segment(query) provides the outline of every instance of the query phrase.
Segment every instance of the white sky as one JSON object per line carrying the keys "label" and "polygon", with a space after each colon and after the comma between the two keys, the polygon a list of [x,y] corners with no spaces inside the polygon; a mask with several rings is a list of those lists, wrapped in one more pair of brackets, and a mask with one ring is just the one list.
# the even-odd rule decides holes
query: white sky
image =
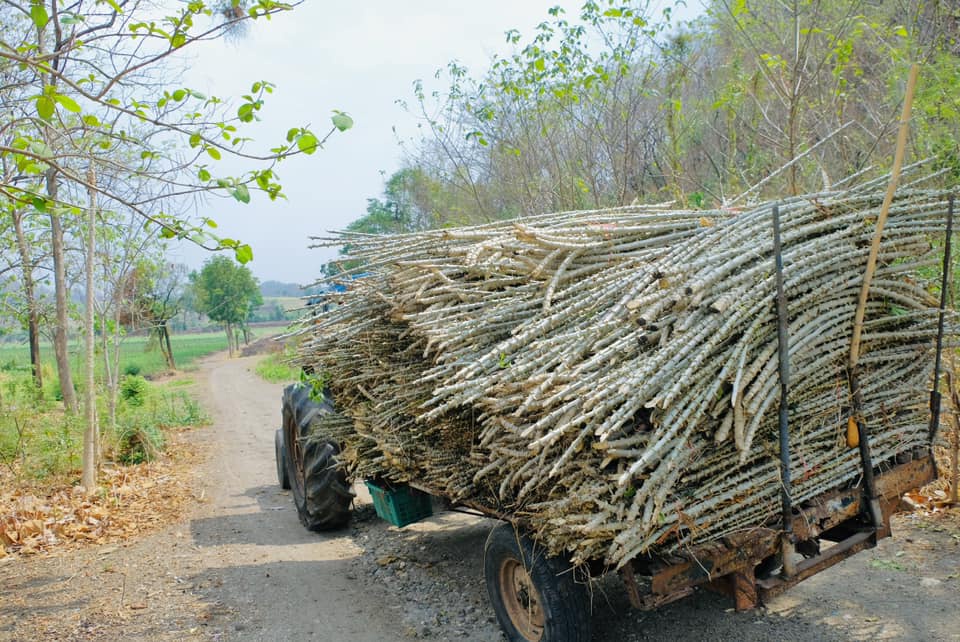
{"label": "white sky", "polygon": [[[557,5],[564,7],[571,22],[579,13],[580,0],[369,0],[362,2],[307,0],[293,11],[254,25],[240,42],[211,42],[197,48],[183,85],[223,98],[246,94],[254,81],[264,79],[278,86],[260,114],[263,119],[251,133],[262,150],[281,141],[288,127],[310,125],[319,136],[328,130],[332,109],[347,111],[355,120],[355,128],[343,134],[335,134],[314,156],[293,158],[278,167],[287,200],[274,202],[257,195],[248,206],[225,200],[211,200],[209,213],[219,224],[219,234],[252,244],[255,258],[249,266],[260,281],[275,280],[309,284],[320,275],[320,266],[335,255],[335,250],[307,249],[310,236],[341,228],[364,214],[368,198],[381,197],[385,177],[399,168],[401,154],[393,127],[406,138],[415,132],[415,120],[396,104],[397,98],[412,101],[412,82],[422,78],[429,89],[445,89],[432,76],[454,58],[478,75],[487,69],[491,56],[510,53],[503,34],[513,27],[530,37],[536,25],[548,17],[547,8]],[[185,245],[175,259],[197,268],[209,254]]]}

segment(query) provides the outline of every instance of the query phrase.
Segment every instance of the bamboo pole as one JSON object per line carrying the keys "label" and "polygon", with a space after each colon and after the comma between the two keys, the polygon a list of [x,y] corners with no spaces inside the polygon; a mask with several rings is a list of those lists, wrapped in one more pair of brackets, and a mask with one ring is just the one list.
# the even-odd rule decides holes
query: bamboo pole
{"label": "bamboo pole", "polygon": [[884,229],[899,180],[907,141],[914,92],[920,65],[914,62],[909,71],[893,163],[888,187],[878,216],[856,311],[850,348],[849,365],[851,369],[856,367],[860,354],[860,346],[867,301],[871,284],[875,271]]}
{"label": "bamboo pole", "polygon": [[914,91],[920,65],[913,63],[909,73],[890,179],[878,217],[856,309],[848,363],[848,380],[852,398],[853,416],[857,430],[856,440],[860,456],[868,512],[876,529],[882,528],[883,516],[875,485],[870,439],[870,429],[863,414],[864,404],[858,366],[864,320],[871,283],[875,273],[884,229],[899,181],[907,139]]}

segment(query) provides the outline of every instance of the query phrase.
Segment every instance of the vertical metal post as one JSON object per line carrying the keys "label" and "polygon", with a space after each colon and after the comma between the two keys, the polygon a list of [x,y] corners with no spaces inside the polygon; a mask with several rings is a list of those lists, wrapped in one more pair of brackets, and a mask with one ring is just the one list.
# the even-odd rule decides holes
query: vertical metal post
{"label": "vertical metal post", "polygon": [[782,550],[783,576],[788,577],[794,574],[795,568],[792,558],[794,549],[792,521],[793,517],[791,491],[788,400],[789,384],[788,312],[783,280],[783,271],[779,208],[774,204],[773,211],[773,230],[775,269],[778,342],[780,387],[781,391],[779,409],[779,435],[783,532],[781,544]]}
{"label": "vertical metal post", "polygon": [[954,195],[951,193],[948,204],[946,235],[944,250],[940,304],[938,316],[938,331],[936,339],[936,350],[933,383],[930,398],[931,419],[928,432],[930,444],[932,446],[939,428],[941,404],[941,394],[939,390],[939,382],[941,367],[942,344],[951,264],[951,247],[954,206]]}

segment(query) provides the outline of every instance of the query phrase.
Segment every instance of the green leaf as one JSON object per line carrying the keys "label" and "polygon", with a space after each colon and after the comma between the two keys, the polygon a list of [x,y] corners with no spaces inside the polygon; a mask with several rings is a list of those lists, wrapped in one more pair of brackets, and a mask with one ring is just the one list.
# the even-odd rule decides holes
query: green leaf
{"label": "green leaf", "polygon": [[211,180],[211,175],[209,171],[205,168],[201,168],[198,172],[198,179],[205,182]]}
{"label": "green leaf", "polygon": [[333,124],[339,131],[343,132],[348,130],[353,127],[354,123],[353,119],[348,114],[341,112],[336,112],[331,120]]}
{"label": "green leaf", "polygon": [[318,144],[317,138],[311,133],[308,132],[301,135],[297,138],[297,145],[299,150],[304,153],[309,155],[314,153],[316,151]]}
{"label": "green leaf", "polygon": [[31,18],[38,29],[43,29],[50,19],[45,8],[42,4],[35,4],[31,7],[30,12]]}
{"label": "green leaf", "polygon": [[218,227],[217,223],[212,219],[206,219],[206,225],[211,228],[214,229]]}
{"label": "green leaf", "polygon": [[190,136],[189,141],[191,148],[195,148],[200,145],[202,139],[200,134],[195,133]]}
{"label": "green leaf", "polygon": [[[124,13],[122,9],[119,5],[116,0],[102,0],[102,2],[106,2],[116,13],[120,14]],[[101,0],[98,0],[97,4],[101,4]]]}
{"label": "green leaf", "polygon": [[238,109],[238,118],[243,122],[251,122],[253,119],[254,105],[251,103],[243,103]]}
{"label": "green leaf", "polygon": [[292,143],[301,130],[298,128],[292,128],[287,131],[286,139],[288,143]]}
{"label": "green leaf", "polygon": [[46,200],[38,196],[34,196],[31,200],[32,205],[37,211],[42,213],[47,211],[47,204]]}
{"label": "green leaf", "polygon": [[535,60],[534,66],[537,71],[542,72],[545,70],[545,60],[541,57]]}
{"label": "green leaf", "polygon": [[173,92],[172,96],[175,101],[182,101],[187,95],[186,90],[182,89],[178,89]]}
{"label": "green leaf", "polygon": [[209,156],[215,160],[221,160],[221,152],[214,147],[206,147],[206,151]]}
{"label": "green leaf", "polygon": [[253,260],[253,255],[252,248],[247,244],[243,244],[235,247],[235,256],[237,261],[242,264],[245,264]]}
{"label": "green leaf", "polygon": [[175,49],[183,46],[186,44],[187,38],[186,34],[182,32],[177,32],[170,38],[171,47]]}
{"label": "green leaf", "polygon": [[101,123],[97,117],[91,114],[83,116],[82,120],[88,127],[95,128],[99,127]]}
{"label": "green leaf", "polygon": [[160,231],[161,238],[168,239],[174,238],[176,235],[175,231],[167,227],[163,227]]}
{"label": "green leaf", "polygon": [[70,112],[77,113],[81,112],[81,107],[78,103],[68,96],[60,94],[57,94],[55,97],[56,102],[57,102]]}
{"label": "green leaf", "polygon": [[36,103],[38,115],[44,120],[49,120],[53,115],[55,111],[55,102],[48,95],[42,95],[37,97]]}
{"label": "green leaf", "polygon": [[240,184],[231,192],[236,200],[245,204],[249,203],[251,199],[250,195],[249,190],[245,184]]}

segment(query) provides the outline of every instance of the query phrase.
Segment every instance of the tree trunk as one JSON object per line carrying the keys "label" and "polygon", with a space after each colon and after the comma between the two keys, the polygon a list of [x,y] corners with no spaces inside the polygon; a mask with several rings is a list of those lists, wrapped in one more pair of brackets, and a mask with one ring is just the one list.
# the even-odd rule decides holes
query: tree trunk
{"label": "tree trunk", "polygon": [[112,353],[111,346],[112,338],[107,329],[106,314],[101,314],[102,326],[100,341],[104,371],[103,378],[104,384],[108,392],[108,418],[107,425],[114,429],[116,425],[116,419],[115,406],[113,402],[113,392],[117,386],[117,376],[112,364]]}
{"label": "tree trunk", "polygon": [[85,376],[84,380],[85,414],[86,423],[83,444],[82,467],[82,484],[89,494],[96,486],[99,433],[96,413],[94,310],[94,284],[96,213],[96,192],[94,188],[96,177],[92,164],[87,174],[89,206],[86,245],[85,306],[84,322],[85,328]]}
{"label": "tree trunk", "polygon": [[952,443],[951,458],[951,487],[950,502],[954,505],[958,505],[958,485],[960,485],[960,426],[954,418],[954,431]]}
{"label": "tree trunk", "polygon": [[42,367],[40,351],[39,320],[34,288],[33,267],[26,238],[23,232],[22,220],[23,212],[13,211],[12,215],[16,238],[22,266],[24,293],[27,302],[28,320],[28,329],[31,367],[33,380],[37,390],[38,399],[43,397]]}
{"label": "tree trunk", "polygon": [[[74,389],[68,350],[68,309],[64,244],[64,236],[59,215],[55,212],[56,205],[52,203],[50,212],[52,252],[54,268],[55,304],[55,321],[53,338],[58,374],[64,406],[67,413],[74,414],[78,413],[78,400]],[[58,198],[58,184],[55,169],[51,168],[46,172],[46,182],[47,194],[53,202]]]}
{"label": "tree trunk", "polygon": [[108,403],[110,426],[116,429],[116,412],[118,403],[120,364],[120,354],[121,334],[120,311],[119,305],[114,305],[113,351],[113,363],[111,384],[108,393]]}
{"label": "tree trunk", "polygon": [[228,341],[228,355],[231,359],[234,355],[233,340],[233,332],[232,325],[230,322],[226,322],[226,333]]}
{"label": "tree trunk", "polygon": [[176,366],[170,336],[170,332],[167,321],[162,321],[160,324],[162,342],[166,347],[166,357],[168,365],[172,370],[176,370]]}

